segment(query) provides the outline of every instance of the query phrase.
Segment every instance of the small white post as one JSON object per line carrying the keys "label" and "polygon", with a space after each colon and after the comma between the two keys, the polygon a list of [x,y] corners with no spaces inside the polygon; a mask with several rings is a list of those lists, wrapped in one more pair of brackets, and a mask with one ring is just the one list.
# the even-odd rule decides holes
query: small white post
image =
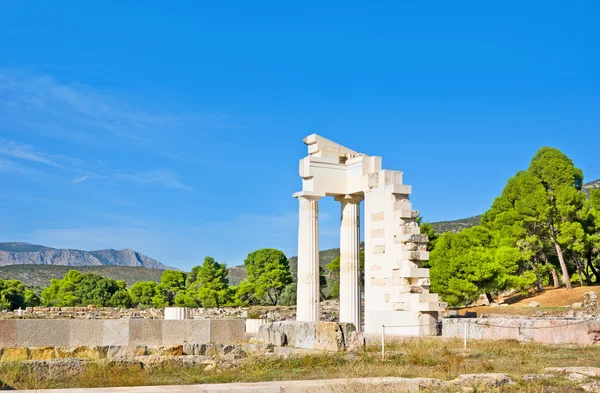
{"label": "small white post", "polygon": [[386,359],[385,358],[385,327],[386,326],[382,325],[382,333],[381,342],[382,360]]}
{"label": "small white post", "polygon": [[467,348],[468,329],[468,322],[465,320],[463,324],[464,336],[464,348],[462,349],[466,350]]}

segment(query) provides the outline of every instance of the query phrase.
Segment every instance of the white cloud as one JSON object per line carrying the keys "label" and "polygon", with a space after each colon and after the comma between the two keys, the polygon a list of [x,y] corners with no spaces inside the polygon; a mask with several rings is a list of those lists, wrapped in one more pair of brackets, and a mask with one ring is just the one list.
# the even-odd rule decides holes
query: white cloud
{"label": "white cloud", "polygon": [[37,151],[30,145],[10,140],[4,138],[0,138],[0,155],[18,159],[61,168],[62,166],[50,159],[48,155],[42,153]]}
{"label": "white cloud", "polygon": [[176,172],[168,169],[159,169],[133,173],[120,173],[116,175],[117,179],[129,181],[142,184],[146,184],[156,186],[172,189],[194,191],[194,188],[183,183]]}
{"label": "white cloud", "polygon": [[84,175],[79,177],[77,177],[72,180],[72,184],[75,184],[83,182],[87,180],[92,176],[88,174]]}
{"label": "white cloud", "polygon": [[[194,112],[189,113],[173,112],[135,104],[131,98],[119,95],[111,91],[101,91],[85,85],[61,82],[49,76],[32,74],[13,69],[0,69],[0,116],[4,120],[0,127],[4,127],[60,139],[66,139],[97,144],[107,138],[114,138],[134,144],[141,148],[165,155],[169,155],[166,148],[174,143],[176,134],[183,130],[191,130],[195,132],[221,130],[239,127],[240,119],[227,114]],[[172,154],[177,155],[175,150]]]}

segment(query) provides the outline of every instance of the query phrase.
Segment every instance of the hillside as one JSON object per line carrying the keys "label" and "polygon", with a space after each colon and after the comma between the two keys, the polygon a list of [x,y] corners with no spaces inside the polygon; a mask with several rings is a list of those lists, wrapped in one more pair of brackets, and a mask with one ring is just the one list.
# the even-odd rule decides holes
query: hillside
{"label": "hillside", "polygon": [[600,179],[590,182],[587,183],[583,185],[583,190],[588,194],[589,194],[589,190],[593,188],[598,189],[600,189]]}
{"label": "hillside", "polygon": [[476,216],[455,220],[447,221],[432,222],[431,224],[436,233],[440,234],[447,232],[458,232],[462,230],[479,224],[481,218],[480,214]]}
{"label": "hillside", "polygon": [[164,270],[153,269],[140,267],[112,266],[79,266],[75,267],[54,265],[38,265],[30,264],[28,265],[20,265],[0,266],[0,279],[15,279],[19,280],[28,286],[42,288],[47,286],[50,282],[52,278],[60,279],[69,271],[74,269],[82,273],[93,273],[119,280],[127,282],[129,286],[138,281],[151,281],[160,282],[160,278]]}
{"label": "hillside", "polygon": [[131,249],[117,250],[107,249],[109,250],[88,251],[65,249],[56,249],[48,247],[26,243],[9,242],[11,243],[0,243],[0,266],[19,265],[24,265],[28,264],[39,265],[80,266],[117,266],[140,267],[163,270],[170,268],[156,260]]}

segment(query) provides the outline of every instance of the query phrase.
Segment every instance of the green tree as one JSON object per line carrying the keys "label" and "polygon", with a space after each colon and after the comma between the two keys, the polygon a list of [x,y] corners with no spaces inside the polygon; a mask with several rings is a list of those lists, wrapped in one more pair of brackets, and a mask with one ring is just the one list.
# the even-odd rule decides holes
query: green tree
{"label": "green tree", "polygon": [[287,285],[281,295],[279,300],[279,304],[283,306],[296,306],[297,300],[297,282],[293,282]]}
{"label": "green tree", "polygon": [[204,308],[213,307],[219,307],[225,304],[230,300],[229,296],[230,294],[228,286],[227,269],[226,265],[218,263],[211,257],[206,257],[203,264],[196,271],[196,278],[187,291],[197,299]]}
{"label": "green tree", "polygon": [[439,238],[435,248],[430,255],[430,275],[433,292],[439,293],[449,305],[454,306],[471,302],[477,299],[483,293],[491,300],[493,295],[510,288],[524,291],[535,282],[535,275],[531,272],[526,272],[521,252],[516,248],[508,246],[494,247],[495,240],[491,231],[484,227],[476,226],[457,233],[445,233]]}
{"label": "green tree", "polygon": [[36,307],[41,305],[41,299],[33,290],[29,289],[27,290],[26,290],[24,294],[25,306],[28,307]]}
{"label": "green tree", "polygon": [[494,232],[497,246],[505,246],[516,247],[521,251],[523,259],[529,261],[529,265],[536,276],[537,289],[542,291],[542,274],[551,271],[554,283],[559,284],[554,268],[549,262],[546,250],[550,237],[548,228],[545,224],[547,220],[546,196],[544,187],[538,179],[528,171],[520,171],[513,178],[509,179],[501,195],[495,199],[490,209],[482,216],[481,224]]}
{"label": "green tree", "polygon": [[16,280],[4,280],[0,279],[0,310],[13,310],[21,307],[22,308],[27,306],[26,297],[26,292],[25,287],[20,281]]}
{"label": "green tree", "polygon": [[114,307],[133,308],[133,301],[129,292],[125,289],[119,289],[111,296],[109,304],[110,306]]}
{"label": "green tree", "polygon": [[77,286],[82,279],[83,275],[74,269],[65,274],[64,279],[51,279],[50,285],[42,290],[41,296],[42,302],[45,306],[64,307],[75,306],[80,305],[81,301],[75,294]]}
{"label": "green tree", "polygon": [[583,182],[583,174],[581,170],[575,167],[571,159],[555,148],[543,147],[536,154],[532,160],[528,171],[539,180],[545,191],[546,217],[545,224],[549,230],[551,240],[556,252],[562,272],[563,280],[567,289],[572,288],[563,249],[572,238],[570,235],[572,230],[571,226],[577,219],[576,215],[581,208],[585,196],[580,192]]}
{"label": "green tree", "polygon": [[92,273],[86,273],[81,276],[81,280],[76,285],[74,293],[75,297],[79,300],[79,304],[83,306],[94,305],[102,307],[111,305],[111,297],[120,289],[115,280]]}
{"label": "green tree", "polygon": [[186,274],[182,272],[173,270],[165,270],[161,277],[161,282],[158,287],[158,292],[155,296],[152,302],[156,308],[175,305],[175,298],[180,291],[186,291]]}
{"label": "green tree", "polygon": [[276,305],[284,288],[292,282],[292,277],[287,258],[283,252],[275,249],[260,249],[249,254],[244,263],[247,269],[248,278],[239,286],[237,298],[252,303],[262,300],[271,305]]}
{"label": "green tree", "polygon": [[158,283],[150,281],[148,282],[137,282],[132,285],[129,291],[133,304],[137,306],[139,305],[144,306],[152,306],[152,300],[158,293]]}
{"label": "green tree", "polygon": [[328,271],[330,279],[329,286],[330,284],[332,288],[330,294],[330,299],[339,299],[340,295],[340,256],[338,256],[325,266]]}

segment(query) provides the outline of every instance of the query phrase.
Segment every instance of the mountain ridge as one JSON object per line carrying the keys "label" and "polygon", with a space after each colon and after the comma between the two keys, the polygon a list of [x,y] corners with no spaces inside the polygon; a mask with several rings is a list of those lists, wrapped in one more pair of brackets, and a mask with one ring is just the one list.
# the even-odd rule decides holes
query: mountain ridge
{"label": "mountain ridge", "polygon": [[119,250],[111,249],[87,251],[75,249],[60,249],[33,244],[20,242],[4,242],[0,244],[0,266],[19,265],[46,265],[69,266],[77,267],[84,266],[114,266],[143,267],[153,269],[163,270],[172,268],[150,257],[131,249],[125,249]]}

